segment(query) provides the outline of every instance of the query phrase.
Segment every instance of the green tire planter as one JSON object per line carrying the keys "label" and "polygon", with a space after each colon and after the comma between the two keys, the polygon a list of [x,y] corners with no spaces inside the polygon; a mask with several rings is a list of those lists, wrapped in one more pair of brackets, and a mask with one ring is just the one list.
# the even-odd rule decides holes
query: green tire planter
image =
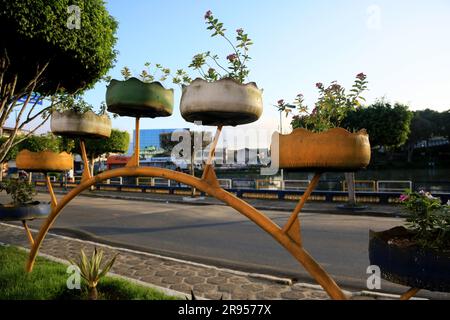
{"label": "green tire planter", "polygon": [[165,89],[160,82],[145,83],[138,79],[133,77],[125,81],[112,80],[107,88],[106,97],[106,102],[108,111],[123,116],[146,118],[166,117],[171,116],[173,112],[174,98],[173,89]]}

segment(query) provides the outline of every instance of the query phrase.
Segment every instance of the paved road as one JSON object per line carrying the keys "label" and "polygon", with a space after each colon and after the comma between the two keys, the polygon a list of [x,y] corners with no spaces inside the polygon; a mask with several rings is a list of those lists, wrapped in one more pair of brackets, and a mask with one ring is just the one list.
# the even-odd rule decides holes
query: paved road
{"label": "paved road", "polygon": [[[303,281],[312,282],[310,278],[300,265],[273,240],[256,226],[230,208],[214,205],[202,206],[156,203],[96,198],[77,197],[63,212],[54,226],[59,233],[76,230],[96,236],[116,244],[124,244],[128,247],[232,268],[286,276]],[[403,220],[395,218],[347,216],[309,213],[302,215],[304,244],[307,249],[345,288],[364,289],[366,284],[366,270],[369,264],[367,250],[369,229],[382,230],[399,224]],[[287,219],[288,213],[284,212],[269,211],[265,213],[281,226]],[[398,292],[406,290],[383,281],[383,291]],[[32,222],[33,227],[38,227],[38,222]]]}

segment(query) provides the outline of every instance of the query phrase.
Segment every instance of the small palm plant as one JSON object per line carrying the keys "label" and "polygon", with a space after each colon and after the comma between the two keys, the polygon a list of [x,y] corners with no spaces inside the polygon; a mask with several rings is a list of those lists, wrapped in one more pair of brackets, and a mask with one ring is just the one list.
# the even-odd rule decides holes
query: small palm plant
{"label": "small palm plant", "polygon": [[102,267],[103,255],[103,251],[99,251],[95,248],[90,259],[88,259],[85,253],[82,248],[78,261],[69,260],[71,264],[77,266],[80,271],[80,274],[83,279],[85,279],[88,285],[88,300],[97,300],[98,296],[97,286],[99,282],[109,271],[112,267],[118,255],[117,254],[107,263]]}

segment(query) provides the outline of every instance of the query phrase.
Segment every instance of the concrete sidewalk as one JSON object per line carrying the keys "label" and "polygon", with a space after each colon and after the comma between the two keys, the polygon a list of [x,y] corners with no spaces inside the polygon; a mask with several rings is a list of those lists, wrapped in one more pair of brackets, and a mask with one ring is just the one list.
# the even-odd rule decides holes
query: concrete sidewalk
{"label": "concrete sidewalk", "polygon": [[[234,300],[275,300],[279,299],[294,300],[329,300],[328,295],[322,290],[320,286],[302,283],[293,283],[291,279],[286,279],[258,274],[247,273],[214,267],[206,265],[120,248],[53,234],[49,233],[41,248],[40,253],[44,255],[59,259],[75,258],[82,248],[90,253],[96,247],[104,251],[106,260],[116,253],[120,253],[111,272],[117,275],[142,282],[147,285],[164,291],[168,294],[189,297],[192,289],[198,298]],[[29,248],[23,227],[0,223],[0,243]],[[398,299],[398,296],[361,291],[363,292],[345,292],[353,300],[384,300]]]}
{"label": "concrete sidewalk", "polygon": [[[221,202],[211,197],[200,197],[192,199],[186,196],[135,192],[101,191],[84,191],[81,196],[93,197],[97,197],[126,200],[144,201],[170,203],[190,205],[225,205]],[[403,217],[404,215],[401,210],[400,206],[391,205],[365,204],[366,208],[362,210],[351,210],[339,208],[339,203],[316,202],[310,201],[305,204],[303,212],[318,213],[352,215],[390,217]],[[243,199],[258,210],[265,210],[284,211],[291,212],[295,207],[298,202],[289,200],[283,201],[277,200],[255,199]],[[64,194],[68,192],[60,188],[55,188],[55,193],[60,194]],[[43,193],[47,193],[46,187],[38,187],[37,190]]]}

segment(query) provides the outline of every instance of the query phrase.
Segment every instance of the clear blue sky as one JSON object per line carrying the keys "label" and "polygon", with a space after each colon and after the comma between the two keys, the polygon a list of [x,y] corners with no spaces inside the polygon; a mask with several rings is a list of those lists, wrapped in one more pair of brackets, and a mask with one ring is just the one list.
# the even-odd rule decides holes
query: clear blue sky
{"label": "clear blue sky", "polygon": [[[120,78],[120,70],[125,64],[135,72],[140,72],[145,61],[163,64],[171,69],[186,68],[194,54],[210,50],[223,57],[231,52],[220,38],[211,38],[205,26],[203,18],[205,12],[211,9],[231,33],[239,27],[244,28],[255,42],[250,53],[252,57],[250,78],[264,89],[264,115],[256,125],[276,130],[280,118],[273,106],[280,97],[291,101],[299,92],[303,93],[310,104],[317,98],[315,82],[329,83],[335,79],[348,88],[357,72],[365,72],[368,76],[370,92],[365,95],[369,103],[380,97],[386,96],[390,101],[408,103],[412,110],[430,108],[441,111],[450,109],[450,0],[370,0],[208,0],[108,0],[107,5],[110,12],[119,22],[117,49],[119,53],[116,67],[110,73],[113,77]],[[178,109],[180,90],[176,88],[174,115],[170,118],[143,121],[142,128],[177,128],[190,127],[181,117]],[[104,82],[86,94],[86,100],[98,106],[104,98],[106,88]],[[133,122],[131,118],[113,119],[113,126],[131,131]]]}

